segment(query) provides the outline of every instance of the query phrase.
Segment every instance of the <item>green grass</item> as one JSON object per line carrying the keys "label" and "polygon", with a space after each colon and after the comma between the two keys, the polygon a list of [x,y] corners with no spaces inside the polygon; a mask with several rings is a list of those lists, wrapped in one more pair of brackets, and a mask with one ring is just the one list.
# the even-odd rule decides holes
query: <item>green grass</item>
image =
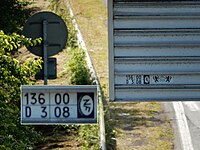
{"label": "green grass", "polygon": [[[116,149],[148,149],[148,150],[152,149],[157,149],[159,150],[161,148],[165,150],[168,150],[173,148],[173,133],[171,129],[171,126],[169,122],[166,118],[164,113],[163,113],[159,103],[146,103],[142,102],[144,103],[111,103],[108,109],[110,115],[107,119],[110,126],[112,126],[115,132],[115,137],[118,141],[111,141],[113,142],[117,142],[115,146],[116,146]],[[111,145],[113,144],[112,142]]]}

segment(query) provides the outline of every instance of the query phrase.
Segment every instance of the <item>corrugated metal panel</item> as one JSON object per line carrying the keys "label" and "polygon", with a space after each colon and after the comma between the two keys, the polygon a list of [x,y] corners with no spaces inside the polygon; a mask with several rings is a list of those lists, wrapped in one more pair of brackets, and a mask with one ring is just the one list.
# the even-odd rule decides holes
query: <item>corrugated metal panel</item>
{"label": "corrugated metal panel", "polygon": [[160,72],[148,72],[148,75],[147,72],[117,72],[119,73],[115,73],[115,85],[118,86],[128,86],[135,85],[133,86],[140,85],[149,85],[151,82],[151,85],[173,85],[182,86],[182,84],[186,84],[199,85],[200,83],[200,72]]}
{"label": "corrugated metal panel", "polygon": [[194,0],[189,1],[183,0],[178,1],[174,0],[108,0],[109,24],[109,73],[110,95],[110,100],[115,101],[153,100],[196,100],[200,99],[200,1]]}

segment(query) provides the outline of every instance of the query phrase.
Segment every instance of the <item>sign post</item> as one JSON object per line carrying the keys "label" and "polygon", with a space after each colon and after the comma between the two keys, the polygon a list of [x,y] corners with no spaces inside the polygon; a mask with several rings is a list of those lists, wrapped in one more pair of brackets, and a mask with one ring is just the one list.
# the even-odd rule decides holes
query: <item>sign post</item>
{"label": "sign post", "polygon": [[47,36],[48,38],[47,34],[47,30],[48,22],[45,20],[43,20],[43,54],[44,68],[44,85],[47,85],[48,83],[48,79],[47,81],[48,77],[48,68],[47,63],[48,65],[48,60],[47,47],[48,45],[47,40],[48,42]]}

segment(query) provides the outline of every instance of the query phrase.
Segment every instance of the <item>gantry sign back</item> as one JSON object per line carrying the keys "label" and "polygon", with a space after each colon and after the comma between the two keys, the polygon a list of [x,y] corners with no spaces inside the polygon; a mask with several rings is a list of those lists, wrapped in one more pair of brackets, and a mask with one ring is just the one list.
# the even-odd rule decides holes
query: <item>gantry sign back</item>
{"label": "gantry sign back", "polygon": [[109,24],[109,83],[110,101],[130,101],[167,100],[196,100],[200,99],[200,1],[166,0],[108,0]]}

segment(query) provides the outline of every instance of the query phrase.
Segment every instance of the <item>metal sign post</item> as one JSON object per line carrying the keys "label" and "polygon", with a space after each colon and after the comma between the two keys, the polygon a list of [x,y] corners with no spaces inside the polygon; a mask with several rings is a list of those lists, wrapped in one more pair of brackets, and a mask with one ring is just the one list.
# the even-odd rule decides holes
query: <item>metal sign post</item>
{"label": "metal sign post", "polygon": [[47,20],[43,20],[43,59],[44,63],[43,61],[44,65],[44,85],[47,85],[48,83],[48,58],[47,49],[48,45],[47,40],[47,28],[48,24]]}

